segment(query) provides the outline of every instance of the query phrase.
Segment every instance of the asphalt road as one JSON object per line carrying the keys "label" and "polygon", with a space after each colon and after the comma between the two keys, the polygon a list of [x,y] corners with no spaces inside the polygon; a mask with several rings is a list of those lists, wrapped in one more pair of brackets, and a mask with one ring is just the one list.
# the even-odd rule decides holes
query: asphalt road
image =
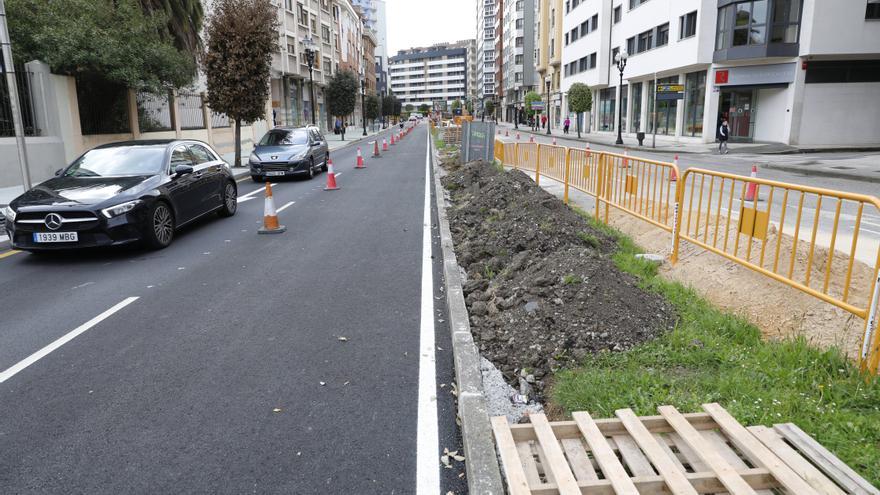
{"label": "asphalt road", "polygon": [[[431,240],[426,253],[438,251],[435,210],[424,228],[427,130],[424,124],[380,159],[367,158],[367,170],[355,170],[355,147],[332,152],[341,191],[324,192],[325,174],[310,181],[280,181],[273,189],[285,235],[257,236],[263,213],[262,191],[248,179],[239,183],[241,201],[238,213],[230,219],[212,218],[180,231],[173,245],[163,251],[108,250],[47,257],[0,251],[0,493],[172,493],[415,494],[417,464],[431,467],[419,474],[440,482],[432,493],[464,493],[463,463],[444,470],[438,461],[443,449],[461,450],[455,423],[451,348],[442,297],[439,254],[426,265],[433,268],[430,293],[423,293],[423,237]],[[431,301],[426,321],[436,339],[436,373],[432,380],[419,380],[420,340],[425,334],[423,298]],[[91,321],[92,326],[25,367],[27,357]],[[439,417],[435,431],[418,432],[419,406]],[[428,450],[417,450],[418,435],[436,438]],[[419,404],[419,386],[431,400]]]}

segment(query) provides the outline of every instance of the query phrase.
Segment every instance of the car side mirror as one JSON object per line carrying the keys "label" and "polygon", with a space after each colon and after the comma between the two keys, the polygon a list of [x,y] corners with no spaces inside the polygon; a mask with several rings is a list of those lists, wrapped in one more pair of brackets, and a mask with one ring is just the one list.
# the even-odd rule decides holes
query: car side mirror
{"label": "car side mirror", "polygon": [[177,165],[174,169],[174,174],[178,177],[189,174],[193,173],[194,169],[191,165]]}
{"label": "car side mirror", "polygon": [[54,173],[55,176],[60,176],[62,174],[63,170],[64,169],[57,169]]}

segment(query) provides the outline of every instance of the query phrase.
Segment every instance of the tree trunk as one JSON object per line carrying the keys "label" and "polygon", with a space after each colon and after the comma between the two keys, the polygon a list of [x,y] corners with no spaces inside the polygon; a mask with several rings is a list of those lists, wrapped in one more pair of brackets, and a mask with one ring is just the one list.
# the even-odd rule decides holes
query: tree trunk
{"label": "tree trunk", "polygon": [[582,138],[581,137],[581,113],[577,113],[577,127],[578,139]]}
{"label": "tree trunk", "polygon": [[236,117],[235,122],[235,134],[234,138],[235,144],[235,152],[234,167],[241,167],[241,119]]}

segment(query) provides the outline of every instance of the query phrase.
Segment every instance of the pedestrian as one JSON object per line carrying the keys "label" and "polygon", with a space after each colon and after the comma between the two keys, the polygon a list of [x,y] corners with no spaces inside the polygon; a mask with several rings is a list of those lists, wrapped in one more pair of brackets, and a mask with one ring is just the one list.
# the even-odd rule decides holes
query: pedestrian
{"label": "pedestrian", "polygon": [[570,118],[568,117],[566,117],[563,123],[563,130],[564,134],[568,134],[569,132],[570,122]]}
{"label": "pedestrian", "polygon": [[546,129],[547,123],[547,116],[542,114],[541,119],[542,128]]}
{"label": "pedestrian", "polygon": [[334,134],[339,135],[340,133],[341,124],[341,120],[337,117],[334,124]]}
{"label": "pedestrian", "polygon": [[339,124],[340,126],[341,140],[344,141],[345,137],[344,137],[346,129],[346,126],[344,122],[340,121]]}
{"label": "pedestrian", "polygon": [[727,142],[729,138],[729,128],[728,123],[726,119],[724,119],[721,124],[719,131],[719,154],[726,154],[729,152]]}

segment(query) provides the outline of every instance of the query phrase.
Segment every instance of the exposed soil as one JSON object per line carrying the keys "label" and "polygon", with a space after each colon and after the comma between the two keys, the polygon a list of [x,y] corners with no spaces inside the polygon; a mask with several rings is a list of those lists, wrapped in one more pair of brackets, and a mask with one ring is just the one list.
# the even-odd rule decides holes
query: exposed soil
{"label": "exposed soil", "polygon": [[659,296],[641,289],[636,278],[618,271],[611,258],[616,249],[615,241],[592,227],[581,217],[518,170],[504,173],[489,164],[475,162],[463,166],[451,165],[443,181],[452,202],[448,214],[459,263],[466,272],[467,281],[463,287],[469,311],[472,332],[482,355],[500,369],[506,381],[515,387],[521,386],[521,379],[529,383],[535,398],[541,399],[548,374],[561,367],[578,364],[587,354],[603,350],[620,351],[655,337],[675,326],[674,308]]}

